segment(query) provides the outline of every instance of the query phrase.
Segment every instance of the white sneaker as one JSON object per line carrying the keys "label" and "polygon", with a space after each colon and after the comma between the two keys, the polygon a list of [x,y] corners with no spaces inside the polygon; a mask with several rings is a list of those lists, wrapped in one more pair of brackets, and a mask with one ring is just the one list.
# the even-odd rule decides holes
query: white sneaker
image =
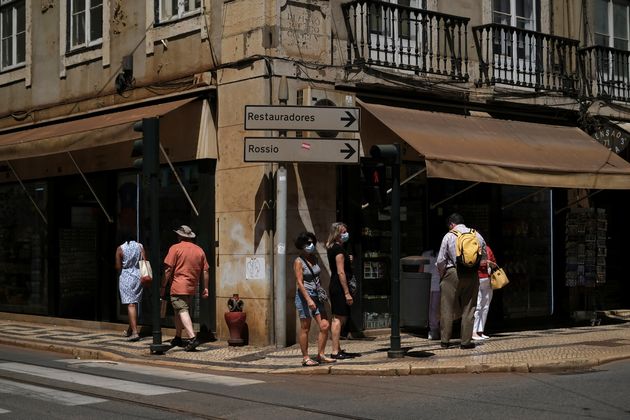
{"label": "white sneaker", "polygon": [[482,337],[475,334],[476,335],[472,335],[472,340],[477,341],[481,341],[485,339],[483,338]]}
{"label": "white sneaker", "polygon": [[489,339],[490,337],[482,333],[481,336],[482,339]]}

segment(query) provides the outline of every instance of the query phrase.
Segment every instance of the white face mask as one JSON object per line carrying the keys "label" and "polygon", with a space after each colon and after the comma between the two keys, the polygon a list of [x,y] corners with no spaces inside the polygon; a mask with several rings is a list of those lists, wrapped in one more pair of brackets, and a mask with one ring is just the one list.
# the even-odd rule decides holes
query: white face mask
{"label": "white face mask", "polygon": [[305,252],[309,253],[309,254],[314,252],[315,250],[315,246],[312,242],[304,247]]}
{"label": "white face mask", "polygon": [[348,241],[350,236],[348,232],[345,232],[340,235],[340,238],[344,243]]}

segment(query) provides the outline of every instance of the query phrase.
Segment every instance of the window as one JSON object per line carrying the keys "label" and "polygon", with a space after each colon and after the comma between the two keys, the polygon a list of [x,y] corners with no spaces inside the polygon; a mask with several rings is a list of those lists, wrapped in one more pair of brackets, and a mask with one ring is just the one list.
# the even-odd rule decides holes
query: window
{"label": "window", "polygon": [[25,0],[0,0],[0,71],[9,69],[24,64],[26,55],[26,17]]}
{"label": "window", "polygon": [[626,52],[630,47],[629,39],[630,5],[626,2],[622,2],[614,0],[597,0],[593,3],[594,29],[594,41],[596,45],[616,49],[612,50],[601,51],[597,56],[598,80],[608,85],[609,95],[618,96],[630,78],[630,57]]}
{"label": "window", "polygon": [[629,20],[630,7],[627,2],[622,2],[610,0],[597,0],[593,3],[594,7],[594,40],[596,45],[605,46],[622,50],[628,50],[630,46],[629,43]]}
{"label": "window", "polygon": [[70,0],[69,17],[70,33],[69,46],[71,50],[88,47],[102,43],[103,31],[103,0]]}
{"label": "window", "polygon": [[159,4],[158,21],[163,22],[180,19],[199,13],[201,9],[201,0],[155,0]]}
{"label": "window", "polygon": [[[536,31],[535,6],[535,0],[493,0],[493,23],[510,26],[521,29]],[[507,56],[512,59],[521,59],[528,58],[533,49],[529,39],[526,40],[525,36],[518,32],[510,32],[501,30],[495,33],[494,46],[495,53]],[[513,45],[516,45],[516,57],[513,57],[514,53]]]}

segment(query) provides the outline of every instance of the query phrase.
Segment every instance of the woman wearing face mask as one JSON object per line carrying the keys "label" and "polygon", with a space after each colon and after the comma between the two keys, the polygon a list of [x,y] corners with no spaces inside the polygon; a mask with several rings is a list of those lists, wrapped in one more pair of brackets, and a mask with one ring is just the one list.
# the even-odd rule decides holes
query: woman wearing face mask
{"label": "woman wearing face mask", "polygon": [[331,307],[333,316],[331,325],[332,345],[331,359],[345,359],[353,357],[340,349],[340,335],[342,327],[347,320],[350,314],[350,307],[353,303],[353,297],[350,292],[348,284],[349,280],[353,277],[351,256],[346,252],[343,246],[349,239],[349,235],[346,224],[339,222],[335,222],[331,226],[326,245],[328,258],[331,271],[330,294]]}
{"label": "woman wearing face mask", "polygon": [[[331,363],[336,361],[325,356],[325,349],[329,328],[329,323],[326,317],[324,302],[320,301],[317,290],[320,285],[319,275],[321,271],[316,256],[316,236],[310,232],[301,232],[295,240],[295,246],[299,251],[299,255],[294,262],[294,271],[297,283],[295,301],[296,308],[300,318],[300,325],[299,342],[303,357],[302,366],[316,366],[322,363]],[[313,317],[319,326],[318,347],[318,352],[315,360],[311,359],[308,350],[308,337]]]}

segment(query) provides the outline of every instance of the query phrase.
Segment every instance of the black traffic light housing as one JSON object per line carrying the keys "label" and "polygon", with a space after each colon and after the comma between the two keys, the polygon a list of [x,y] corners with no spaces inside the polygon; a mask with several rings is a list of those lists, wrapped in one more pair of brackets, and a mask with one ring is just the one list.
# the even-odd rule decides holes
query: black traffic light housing
{"label": "black traffic light housing", "polygon": [[133,130],[137,132],[143,133],[143,137],[133,142],[131,157],[137,158],[133,161],[133,167],[139,170],[142,169],[145,176],[152,174],[157,173],[159,168],[159,121],[157,117],[146,118],[133,124]]}
{"label": "black traffic light housing", "polygon": [[385,163],[396,164],[400,164],[400,148],[399,144],[379,144],[373,145],[370,149],[370,154],[372,158],[382,161]]}

